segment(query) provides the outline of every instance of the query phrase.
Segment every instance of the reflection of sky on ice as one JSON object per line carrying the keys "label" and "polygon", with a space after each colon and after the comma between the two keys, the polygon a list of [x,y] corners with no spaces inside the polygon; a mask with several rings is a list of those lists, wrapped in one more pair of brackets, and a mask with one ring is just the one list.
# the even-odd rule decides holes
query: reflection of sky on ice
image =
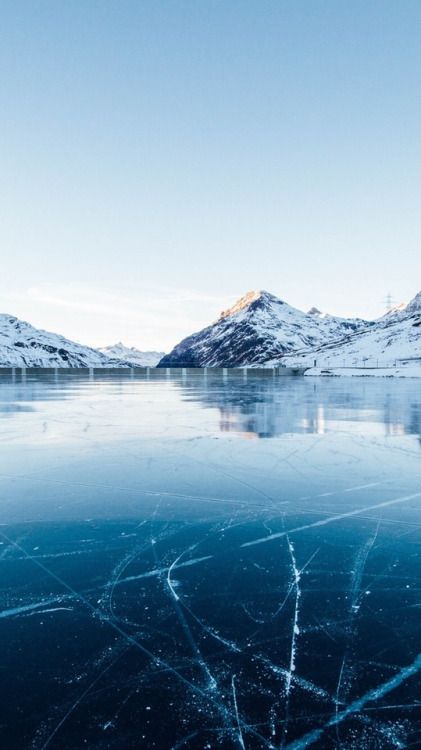
{"label": "reflection of sky on ice", "polygon": [[62,750],[81,748],[275,748],[356,749],[415,747],[421,741],[420,638],[421,394],[416,381],[326,380],[275,377],[270,373],[172,371],[114,373],[1,373],[0,378],[1,511],[0,564],[0,629],[4,650],[0,719],[5,747]]}

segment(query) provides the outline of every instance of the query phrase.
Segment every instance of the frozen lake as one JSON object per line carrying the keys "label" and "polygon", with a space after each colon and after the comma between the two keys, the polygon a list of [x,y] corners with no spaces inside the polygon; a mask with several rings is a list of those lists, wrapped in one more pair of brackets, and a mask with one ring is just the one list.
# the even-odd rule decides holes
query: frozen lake
{"label": "frozen lake", "polygon": [[0,746],[6,750],[161,749],[385,750],[421,746],[421,385],[415,380],[276,378],[269,372],[211,371],[13,372],[0,373],[0,641]]}

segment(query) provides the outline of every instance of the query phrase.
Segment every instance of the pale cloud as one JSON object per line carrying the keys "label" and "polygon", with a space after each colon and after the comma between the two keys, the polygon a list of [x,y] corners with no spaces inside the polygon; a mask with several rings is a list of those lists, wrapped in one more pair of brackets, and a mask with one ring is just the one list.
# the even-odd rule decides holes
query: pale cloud
{"label": "pale cloud", "polygon": [[64,284],[44,284],[22,289],[11,290],[0,295],[0,303],[2,310],[27,320],[35,326],[61,333],[69,338],[94,346],[101,346],[121,340],[126,344],[145,349],[158,349],[167,351],[182,338],[212,322],[220,313],[240,295],[206,295],[193,290],[146,284],[142,285],[128,284],[113,289],[88,283],[68,283]]}

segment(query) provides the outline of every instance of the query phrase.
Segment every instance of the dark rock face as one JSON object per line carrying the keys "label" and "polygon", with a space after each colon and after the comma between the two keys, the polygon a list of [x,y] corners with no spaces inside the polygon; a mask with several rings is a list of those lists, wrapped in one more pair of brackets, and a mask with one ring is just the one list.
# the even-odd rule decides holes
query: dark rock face
{"label": "dark rock face", "polygon": [[305,348],[310,348],[370,325],[365,321],[344,319],[320,315],[306,314],[290,306],[270,293],[264,291],[249,293],[239,300],[230,310],[224,311],[215,323],[181,341],[172,351],[160,360],[158,367],[219,367],[251,366],[279,360],[285,354]]}

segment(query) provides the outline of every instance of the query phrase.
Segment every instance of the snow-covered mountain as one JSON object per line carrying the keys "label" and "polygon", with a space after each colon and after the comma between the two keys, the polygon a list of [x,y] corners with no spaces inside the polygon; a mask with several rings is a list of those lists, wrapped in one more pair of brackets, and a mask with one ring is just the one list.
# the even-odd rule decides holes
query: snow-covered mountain
{"label": "snow-covered mountain", "polygon": [[314,307],[308,314],[292,307],[267,291],[250,292],[243,297],[231,308],[222,312],[216,322],[183,340],[159,362],[159,367],[199,366],[238,366],[264,364],[270,361],[278,361],[284,355],[304,348],[309,349],[372,325],[360,319],[345,319],[322,314]]}
{"label": "snow-covered mountain", "polygon": [[37,329],[28,323],[6,314],[0,314],[0,367],[97,367],[129,367],[128,363],[108,356],[92,348],[75,343],[57,334]]}
{"label": "snow-covered mountain", "polygon": [[133,366],[144,367],[155,367],[161,359],[165,356],[165,352],[149,351],[143,351],[139,350],[134,347],[126,347],[120,341],[119,343],[98,349],[101,352],[108,357],[109,357],[123,360]]}
{"label": "snow-covered mountain", "polygon": [[421,290],[415,296],[406,306],[403,310],[398,311],[398,315],[401,317],[406,316],[409,314],[417,313],[421,313]]}
{"label": "snow-covered mountain", "polygon": [[352,367],[388,367],[406,361],[410,362],[421,358],[421,291],[406,306],[390,312],[373,323],[370,328],[363,329],[346,335],[339,340],[329,342],[302,352],[286,356],[282,360],[282,364],[288,365],[313,366],[315,360],[317,368]]}
{"label": "snow-covered mountain", "polygon": [[307,313],[297,310],[268,292],[249,292],[232,307],[222,312],[213,324],[181,341],[169,354],[163,356],[158,352],[143,352],[120,343],[97,350],[71,341],[57,334],[37,329],[13,316],[0,313],[0,367],[168,367],[219,367],[266,365],[277,365],[313,367],[316,359],[316,368],[343,368],[399,366],[402,361],[421,362],[421,291],[405,306],[400,306],[376,321],[366,321],[359,319],[346,319],[323,314],[315,307]]}

